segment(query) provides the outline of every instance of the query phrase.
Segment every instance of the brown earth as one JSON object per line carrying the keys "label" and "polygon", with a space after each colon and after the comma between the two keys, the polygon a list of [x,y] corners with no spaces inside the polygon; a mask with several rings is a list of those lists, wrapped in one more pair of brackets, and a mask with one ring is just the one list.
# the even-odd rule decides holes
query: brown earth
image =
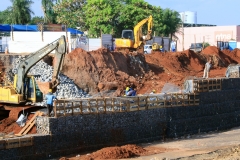
{"label": "brown earth", "polygon": [[[22,128],[17,124],[15,118],[14,120],[11,116],[7,118],[2,120],[0,123],[0,133],[4,133],[7,134],[11,133],[16,134],[20,132]],[[31,130],[30,130],[28,134],[34,134],[38,132],[36,132],[36,128],[35,124]],[[26,124],[34,115],[35,114],[32,114],[28,115],[27,121]]]}
{"label": "brown earth", "polygon": [[202,77],[204,65],[210,57],[213,61],[213,67],[210,73],[210,78],[219,77],[224,77],[225,75],[226,67],[230,64],[240,62],[240,51],[237,49],[231,52],[228,50],[221,51],[217,48],[213,46],[209,46],[202,51],[202,53],[198,53],[188,50],[181,52],[169,52],[165,53],[157,52],[152,52],[152,54],[143,55],[138,53],[133,53],[129,54],[117,52],[112,52],[102,48],[91,52],[87,52],[81,49],[76,49],[67,55],[66,55],[63,68],[63,73],[72,79],[81,88],[93,95],[97,95],[97,93],[104,93],[112,90],[111,96],[120,96],[124,94],[123,92],[126,86],[132,85],[136,87],[137,94],[143,94],[150,93],[153,88],[158,92],[160,92],[166,83],[171,83],[177,86],[182,87],[184,80],[190,77]]}
{"label": "brown earth", "polygon": [[[224,77],[226,69],[229,64],[240,62],[240,50],[236,49],[232,51],[226,50],[221,51],[217,48],[213,46],[209,46],[202,51],[202,53],[198,53],[188,50],[181,52],[169,52],[163,53],[159,52],[155,52],[145,55],[137,53],[132,53],[128,54],[119,52],[111,52],[106,49],[102,48],[95,51],[87,52],[81,49],[77,49],[66,55],[63,67],[63,73],[70,78],[81,88],[95,96],[101,93],[101,96],[120,96],[124,94],[125,87],[131,85],[135,86],[138,94],[143,94],[150,93],[152,89],[155,89],[157,93],[161,92],[163,87],[167,83],[171,83],[177,86],[182,87],[184,80],[193,77],[202,77],[204,65],[209,58],[213,59],[214,66],[210,72],[210,78],[220,77]],[[9,133],[11,132],[18,133],[21,129],[11,117],[10,117],[1,121],[0,132]],[[31,133],[37,133],[34,128]],[[111,94],[105,94],[112,90]],[[0,69],[1,71],[1,64]]]}
{"label": "brown earth", "polygon": [[[232,63],[236,63],[240,62],[240,50],[236,49],[232,51],[226,50],[220,51],[217,47],[211,46],[204,49],[202,53],[198,53],[188,50],[181,52],[166,52],[168,53],[154,52],[151,54],[144,55],[136,53],[129,54],[118,52],[112,52],[102,48],[98,50],[90,52],[87,52],[81,49],[77,49],[66,55],[62,72],[72,79],[79,87],[84,89],[87,93],[89,91],[94,96],[99,96],[98,92],[102,96],[122,96],[124,90],[127,85],[132,85],[136,86],[137,94],[145,94],[150,93],[152,89],[155,89],[157,93],[161,92],[163,87],[167,83],[171,83],[181,88],[185,79],[193,77],[201,77],[203,72],[204,65],[208,58],[213,58],[214,66],[210,73],[210,78],[217,77],[224,77],[227,66]],[[18,126],[15,121],[17,117],[16,115],[2,121],[2,122],[0,132],[10,133],[11,132],[17,133],[19,130]],[[45,87],[45,92],[48,92],[48,87]],[[107,95],[110,90],[111,92]]]}
{"label": "brown earth", "polygon": [[176,150],[174,149],[170,149],[159,147],[153,147],[149,146],[147,147],[143,147],[133,144],[127,144],[129,145],[111,147],[107,147],[99,150],[90,154],[89,153],[73,157],[70,156],[70,158],[64,157],[63,157],[58,160],[88,160],[107,159],[116,159],[131,158],[135,157],[152,155],[154,154],[166,152]]}

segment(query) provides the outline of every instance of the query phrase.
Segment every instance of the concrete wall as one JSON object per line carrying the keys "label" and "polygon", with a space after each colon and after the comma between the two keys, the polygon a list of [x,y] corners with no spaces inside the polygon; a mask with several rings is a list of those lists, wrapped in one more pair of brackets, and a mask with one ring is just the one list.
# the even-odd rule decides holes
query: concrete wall
{"label": "concrete wall", "polygon": [[[66,37],[66,32],[43,32],[43,37],[41,32],[15,32],[11,33],[11,40],[10,40],[8,45],[9,47],[9,52],[12,53],[31,53],[36,51],[40,49],[46,45],[60,38],[61,35],[65,35]],[[67,35],[69,42],[69,51],[71,51],[71,43],[70,32],[68,32]],[[54,51],[53,52],[54,54]]]}
{"label": "concrete wall", "polygon": [[[180,32],[175,35],[179,38],[177,42],[177,51],[182,51],[184,46],[184,50],[187,50],[191,44],[192,43],[201,43],[204,41],[209,43],[210,45],[217,46],[217,41],[228,41],[231,39],[237,40],[238,39],[237,34],[237,26],[209,26],[205,27],[185,27],[184,30],[180,29],[181,33]],[[183,36],[182,31],[184,34],[184,42],[183,40]]]}
{"label": "concrete wall", "polygon": [[235,127],[240,126],[240,78],[234,78],[228,79],[222,79],[222,91],[206,92],[200,93],[200,102],[198,106],[186,106],[161,108],[130,112],[102,114],[91,114],[71,116],[55,118],[41,117],[37,117],[37,133],[48,134],[44,136],[34,136],[34,145],[29,147],[17,148],[6,150],[0,150],[0,157],[11,160],[18,159],[47,159],[49,156],[54,157],[62,156],[79,152],[88,149],[97,149],[102,147],[132,143],[151,142],[155,140],[161,140],[165,138],[178,138],[187,136],[191,134],[213,131],[221,131]]}
{"label": "concrete wall", "polygon": [[1,36],[0,43],[0,52],[4,52],[6,47],[8,47],[8,42],[10,41],[10,37],[3,36],[2,38]]}
{"label": "concrete wall", "polygon": [[86,43],[80,42],[82,41],[77,41],[77,47],[80,48],[84,49],[86,51],[91,51],[96,50],[102,47],[102,43],[101,38],[87,38]]}

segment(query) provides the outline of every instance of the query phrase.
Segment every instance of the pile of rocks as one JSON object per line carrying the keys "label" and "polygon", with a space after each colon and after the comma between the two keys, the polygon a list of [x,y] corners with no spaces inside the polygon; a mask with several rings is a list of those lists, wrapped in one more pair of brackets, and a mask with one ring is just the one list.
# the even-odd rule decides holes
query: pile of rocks
{"label": "pile of rocks", "polygon": [[[60,83],[57,88],[56,94],[57,98],[62,99],[72,99],[77,98],[88,97],[90,96],[86,93],[73,82],[73,80],[62,74],[59,74],[59,77]],[[53,68],[53,67],[49,65],[42,60],[35,65],[31,68],[28,74],[31,75],[36,75],[36,80],[40,81],[41,82],[49,82],[52,80]],[[12,64],[12,69],[9,71],[7,76],[9,81],[12,82],[13,80],[13,75],[16,74],[17,74],[17,70],[19,66],[21,61],[26,57],[20,56],[16,58],[15,59]]]}

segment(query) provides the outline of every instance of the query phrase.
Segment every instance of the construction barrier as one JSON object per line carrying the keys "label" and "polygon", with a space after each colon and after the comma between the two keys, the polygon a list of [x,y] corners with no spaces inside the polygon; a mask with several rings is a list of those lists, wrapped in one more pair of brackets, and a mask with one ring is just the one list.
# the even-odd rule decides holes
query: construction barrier
{"label": "construction barrier", "polygon": [[19,138],[13,138],[0,140],[0,149],[8,149],[22,147],[28,146],[32,146],[33,144],[33,137],[23,137]]}
{"label": "construction barrier", "polygon": [[212,78],[214,79],[196,79],[186,80],[184,84],[185,86],[184,85],[186,92],[192,93],[207,92],[218,91],[222,90],[222,79],[216,79]]}
{"label": "construction barrier", "polygon": [[122,97],[108,98],[110,97],[102,98],[77,99],[71,100],[58,100],[54,102],[54,111],[55,117],[64,116],[71,116],[81,114],[97,114],[101,113],[120,112],[127,112],[143,110],[158,108],[170,107],[179,106],[190,106],[199,105],[199,93],[186,93],[188,94],[180,93],[172,93],[170,94],[154,94],[146,96],[136,96],[132,97],[126,96],[127,97]]}

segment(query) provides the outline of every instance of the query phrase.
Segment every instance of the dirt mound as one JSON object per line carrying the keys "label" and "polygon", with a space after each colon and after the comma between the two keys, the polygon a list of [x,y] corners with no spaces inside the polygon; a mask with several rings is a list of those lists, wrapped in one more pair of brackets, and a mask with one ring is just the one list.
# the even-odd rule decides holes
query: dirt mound
{"label": "dirt mound", "polygon": [[107,147],[100,150],[92,153],[88,158],[86,157],[87,160],[89,157],[89,160],[92,159],[114,159],[129,158],[139,156],[143,153],[147,151],[141,147],[134,145],[129,145],[131,144],[119,147]]}
{"label": "dirt mound", "polygon": [[141,156],[153,155],[154,154],[166,152],[175,150],[177,149],[171,148],[171,149],[160,147],[156,147],[150,146],[144,147],[138,146],[134,144],[127,144],[129,145],[111,147],[107,147],[99,150],[90,154],[85,154],[74,157],[69,158],[65,157],[60,158],[60,160],[89,160],[108,159],[116,159],[131,158]]}
{"label": "dirt mound", "polygon": [[233,63],[237,63],[236,64],[240,62],[240,50],[236,48],[237,49],[232,50],[234,51],[227,50],[223,50],[222,53],[223,54],[227,56],[228,56],[228,57],[231,61],[229,62]]}
{"label": "dirt mound", "polygon": [[[118,52],[111,52],[106,49],[100,49],[95,51],[87,52],[81,49],[76,49],[67,55],[66,55],[63,68],[63,73],[72,79],[81,88],[93,95],[100,96],[106,96],[105,92],[110,94],[107,96],[123,96],[125,87],[132,84],[132,85],[136,86],[137,94],[143,94],[150,93],[152,89],[156,89],[157,93],[161,91],[165,83],[171,83],[181,87],[186,77],[202,77],[204,66],[209,58],[213,59],[214,63],[214,71],[212,68],[210,77],[219,76],[224,77],[225,69],[229,64],[240,62],[240,57],[237,56],[238,50],[231,52],[227,51],[221,51],[216,47],[210,46],[205,48],[202,53],[196,53],[190,50],[186,50],[182,52],[168,52],[164,53],[158,52],[151,52],[153,53],[144,55],[136,53],[129,54]],[[104,94],[97,94],[102,93]]]}
{"label": "dirt mound", "polygon": [[111,52],[106,49],[100,49],[91,52],[87,52],[81,49],[76,49],[68,54],[65,58],[63,68],[63,73],[67,76],[74,80],[77,85],[85,91],[94,94],[105,91],[116,90],[115,95],[120,95],[122,90],[124,89],[126,85],[130,85],[139,86],[141,77],[148,77],[146,73],[150,74],[147,63],[145,61],[145,57],[141,54],[125,54],[118,52]]}
{"label": "dirt mound", "polygon": [[218,55],[219,55],[220,49],[215,46],[209,46],[204,49],[202,51],[203,54]]}
{"label": "dirt mound", "polygon": [[235,50],[236,51],[232,52],[229,50],[224,50],[222,51],[218,48],[214,46],[208,46],[200,53],[207,59],[212,59],[214,67],[226,67],[230,64],[234,63],[238,63],[238,62],[240,59],[240,57],[238,59],[237,52],[240,56],[240,52],[239,53]]}
{"label": "dirt mound", "polygon": [[[4,133],[7,134],[11,133],[16,134],[20,132],[22,128],[18,125],[14,119],[10,118],[5,118],[7,119],[3,119],[2,121],[0,121],[1,124],[0,127],[0,133]],[[37,133],[36,130],[36,126],[34,126],[29,132],[28,134],[33,134]],[[27,123],[34,115],[34,114],[30,114],[27,119]]]}

